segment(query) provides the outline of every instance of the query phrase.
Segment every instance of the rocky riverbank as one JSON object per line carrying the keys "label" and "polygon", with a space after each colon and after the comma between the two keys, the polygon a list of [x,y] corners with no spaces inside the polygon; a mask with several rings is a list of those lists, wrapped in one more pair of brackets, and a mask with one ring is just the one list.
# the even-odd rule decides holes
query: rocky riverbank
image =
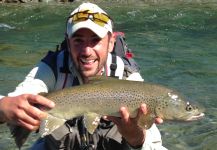
{"label": "rocky riverbank", "polygon": [[[200,3],[198,4],[205,3],[216,3],[217,1],[217,0],[137,0],[136,2],[139,3],[137,2],[153,3],[157,4],[166,3],[172,3],[176,2],[181,3]],[[49,2],[66,2],[83,1],[87,1],[85,0],[0,0],[0,3],[31,3],[44,2],[48,3]],[[135,1],[136,0],[88,0],[91,2],[96,2],[94,3],[101,2],[116,2],[131,3],[135,3]]]}
{"label": "rocky riverbank", "polygon": [[0,3],[27,3],[34,2],[32,3],[43,2],[72,2],[75,0],[0,0]]}

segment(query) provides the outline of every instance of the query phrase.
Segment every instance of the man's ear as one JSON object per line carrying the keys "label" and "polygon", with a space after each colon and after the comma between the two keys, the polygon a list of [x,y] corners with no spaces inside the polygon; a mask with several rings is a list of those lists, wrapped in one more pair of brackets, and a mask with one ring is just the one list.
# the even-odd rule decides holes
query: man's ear
{"label": "man's ear", "polygon": [[113,32],[112,34],[110,34],[109,48],[109,52],[112,52],[114,47],[115,41],[115,36]]}
{"label": "man's ear", "polygon": [[67,46],[67,49],[70,53],[70,48],[71,50],[70,45],[70,44],[69,40],[68,35],[69,34],[65,33],[65,38]]}

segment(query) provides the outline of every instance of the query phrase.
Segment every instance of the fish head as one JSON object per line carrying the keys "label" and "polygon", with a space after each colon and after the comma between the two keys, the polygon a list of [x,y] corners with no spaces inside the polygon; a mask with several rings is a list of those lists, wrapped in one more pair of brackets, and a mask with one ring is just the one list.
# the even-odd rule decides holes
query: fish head
{"label": "fish head", "polygon": [[191,103],[188,101],[184,100],[184,98],[175,92],[169,92],[164,98],[157,102],[160,104],[156,107],[156,115],[162,118],[163,119],[167,120],[186,121],[191,121],[198,120],[204,117],[204,109],[198,105],[195,105]]}

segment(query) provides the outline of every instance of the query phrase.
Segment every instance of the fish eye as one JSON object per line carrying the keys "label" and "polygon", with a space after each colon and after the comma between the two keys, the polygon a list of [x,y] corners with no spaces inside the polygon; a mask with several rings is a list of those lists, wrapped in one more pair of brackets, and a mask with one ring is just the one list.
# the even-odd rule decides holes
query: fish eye
{"label": "fish eye", "polygon": [[188,104],[186,107],[186,111],[192,111],[193,109],[192,105]]}

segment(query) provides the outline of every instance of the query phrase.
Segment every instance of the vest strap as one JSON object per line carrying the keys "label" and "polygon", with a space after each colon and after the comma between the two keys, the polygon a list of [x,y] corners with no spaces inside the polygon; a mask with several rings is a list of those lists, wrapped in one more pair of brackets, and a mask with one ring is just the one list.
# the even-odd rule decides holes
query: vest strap
{"label": "vest strap", "polygon": [[67,49],[65,50],[64,51],[64,55],[63,66],[60,68],[60,72],[63,73],[70,73],[68,61],[69,55],[69,53]]}
{"label": "vest strap", "polygon": [[117,68],[117,60],[116,55],[112,54],[112,62],[110,66],[111,73],[110,74],[111,77],[115,77],[115,73]]}

